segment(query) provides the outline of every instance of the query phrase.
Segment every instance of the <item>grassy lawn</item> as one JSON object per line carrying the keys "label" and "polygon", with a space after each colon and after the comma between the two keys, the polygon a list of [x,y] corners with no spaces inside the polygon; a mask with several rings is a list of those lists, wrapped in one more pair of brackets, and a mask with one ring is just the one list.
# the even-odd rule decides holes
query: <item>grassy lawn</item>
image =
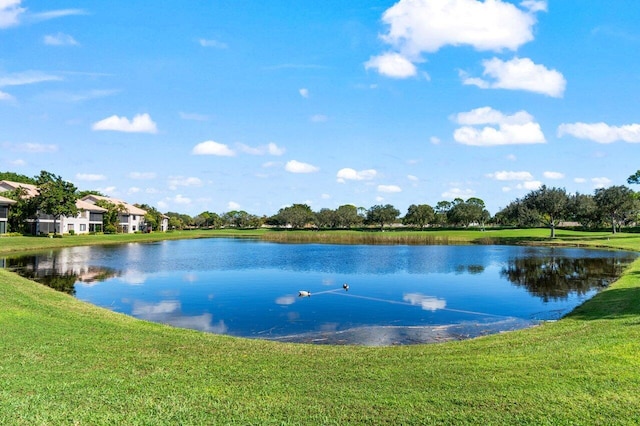
{"label": "grassy lawn", "polygon": [[[286,344],[213,335],[145,322],[89,305],[0,269],[0,425],[191,424],[509,424],[553,425],[640,424],[640,261],[636,261],[620,280],[560,321],[533,328],[465,341],[440,344],[379,348]],[[157,234],[126,236],[77,236],[58,239],[14,237],[0,238],[0,253],[66,245],[143,241]],[[560,231],[554,243],[640,250],[640,235]],[[443,232],[439,237],[450,242],[486,241],[544,243],[548,230]],[[216,236],[219,232],[166,234],[173,238]],[[252,236],[270,239],[275,232],[261,232]],[[347,231],[330,237],[354,238]]]}

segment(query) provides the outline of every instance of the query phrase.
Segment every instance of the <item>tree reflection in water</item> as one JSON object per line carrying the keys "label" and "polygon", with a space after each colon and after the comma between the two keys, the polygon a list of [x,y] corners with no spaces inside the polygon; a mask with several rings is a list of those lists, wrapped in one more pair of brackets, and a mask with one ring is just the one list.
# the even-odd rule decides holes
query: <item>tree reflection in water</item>
{"label": "tree reflection in water", "polygon": [[530,294],[541,298],[546,302],[551,301],[566,300],[570,294],[583,295],[595,289],[605,287],[615,280],[621,274],[624,267],[617,258],[569,258],[558,256],[546,256],[544,257],[527,257],[510,259],[507,266],[502,269],[501,275],[517,286],[525,288]]}
{"label": "tree reflection in water", "polygon": [[101,282],[113,277],[120,276],[119,272],[113,269],[95,266],[71,267],[65,264],[59,265],[56,256],[50,258],[38,256],[23,256],[18,258],[9,258],[5,259],[5,267],[15,272],[24,277],[48,286],[56,290],[75,296],[75,284],[78,282],[90,283],[95,282]]}

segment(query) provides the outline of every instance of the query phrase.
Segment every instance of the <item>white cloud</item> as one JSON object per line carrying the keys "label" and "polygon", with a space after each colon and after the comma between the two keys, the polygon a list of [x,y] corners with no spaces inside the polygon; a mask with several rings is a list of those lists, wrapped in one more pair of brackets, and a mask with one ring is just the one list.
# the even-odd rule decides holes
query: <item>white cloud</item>
{"label": "white cloud", "polygon": [[202,182],[199,178],[195,177],[171,176],[168,180],[169,189],[174,190],[180,187],[197,187],[202,186]]}
{"label": "white cloud", "polygon": [[390,52],[377,56],[371,57],[364,65],[367,70],[371,68],[377,70],[377,72],[388,77],[397,78],[406,78],[415,76],[418,73],[415,65],[405,57],[400,54]]}
{"label": "white cloud", "polygon": [[292,161],[287,162],[285,166],[285,170],[292,173],[313,173],[319,171],[319,168],[310,164],[301,162],[294,160],[290,160]]}
{"label": "white cloud", "polygon": [[336,176],[339,183],[345,183],[346,180],[371,180],[375,178],[377,174],[377,170],[371,169],[357,171],[351,168],[343,168],[338,171]]}
{"label": "white cloud", "polygon": [[91,182],[105,180],[108,178],[104,175],[98,174],[94,174],[78,173],[75,178],[81,181],[93,181]]}
{"label": "white cloud", "polygon": [[156,173],[152,172],[130,172],[128,176],[132,179],[141,180],[148,180],[155,179],[156,177]]}
{"label": "white cloud", "polygon": [[558,136],[570,135],[577,138],[590,140],[599,143],[612,143],[618,141],[622,141],[630,143],[640,143],[640,124],[632,124],[620,126],[612,126],[603,122],[595,123],[586,123],[578,122],[569,124],[565,123],[561,124],[558,128]]}
{"label": "white cloud", "polygon": [[81,9],[61,9],[55,10],[29,15],[31,19],[37,21],[42,21],[54,19],[68,16],[85,15],[89,14],[85,10]]}
{"label": "white cloud", "polygon": [[218,41],[219,40],[209,39],[199,39],[199,44],[203,47],[209,47],[219,49],[227,49],[228,45],[226,43]]}
{"label": "white cloud", "polygon": [[[539,124],[533,121],[533,117],[525,111],[520,111],[512,115],[506,115],[489,107],[483,107],[467,112],[457,114],[453,119],[459,124],[464,125],[454,131],[454,140],[465,145],[480,146],[489,146],[546,143],[546,140]],[[486,126],[479,128],[473,126],[484,124],[495,126],[493,127]]]}
{"label": "white cloud", "polygon": [[565,176],[564,174],[560,172],[546,171],[543,174],[544,177],[548,179],[551,179],[555,180],[559,179],[563,179]]}
{"label": "white cloud", "polygon": [[284,154],[286,150],[283,148],[279,147],[274,143],[272,142],[264,146],[252,147],[242,144],[238,144],[241,151],[247,154],[254,155],[265,155],[267,154],[275,156],[280,156]]}
{"label": "white cloud", "polygon": [[0,92],[0,101],[10,101],[15,100],[14,96],[10,95],[11,94],[1,91]]}
{"label": "white cloud", "polygon": [[51,81],[59,81],[63,79],[61,77],[37,71],[30,70],[28,71],[8,74],[0,76],[0,87],[25,85]]}
{"label": "white cloud", "polygon": [[6,28],[20,24],[19,17],[26,9],[20,7],[21,0],[2,0],[0,3],[0,28]]}
{"label": "white cloud", "polygon": [[239,210],[241,207],[242,206],[238,203],[233,201],[229,201],[231,202],[228,202],[227,207],[230,210]]}
{"label": "white cloud", "polygon": [[499,171],[497,172],[488,174],[487,177],[500,181],[530,181],[534,179],[531,173],[526,171]]}
{"label": "white cloud", "polygon": [[45,35],[43,39],[44,44],[54,46],[75,46],[79,44],[73,37],[67,34],[61,33],[50,35]]}
{"label": "white cloud", "polygon": [[179,114],[180,118],[184,120],[201,121],[206,122],[204,121],[209,121],[213,118],[212,117],[208,115],[195,113],[190,113],[180,112]]}
{"label": "white cloud", "polygon": [[402,190],[399,186],[395,185],[379,185],[377,186],[377,190],[378,192],[387,193],[397,193],[402,192]]}
{"label": "white cloud", "polygon": [[475,85],[481,88],[486,89],[490,88],[495,89],[524,90],[542,94],[553,97],[562,97],[564,93],[566,85],[566,81],[563,75],[559,72],[555,70],[549,70],[545,66],[536,64],[530,58],[516,58],[509,61],[503,61],[497,58],[483,61],[484,70],[483,75],[486,79],[468,77],[466,73],[462,72],[460,74],[465,85]]}
{"label": "white cloud", "polygon": [[131,121],[125,117],[120,117],[114,115],[99,121],[93,124],[92,129],[99,131],[114,131],[132,133],[149,133],[153,134],[157,133],[157,127],[155,121],[154,123],[149,114],[146,113],[135,115]]}
{"label": "white cloud", "polygon": [[451,189],[441,194],[442,197],[446,199],[453,199],[458,198],[467,199],[475,195],[475,191],[469,189],[451,188]]}
{"label": "white cloud", "polygon": [[213,141],[214,140],[208,140],[210,141],[205,141],[198,144],[193,148],[192,153],[194,155],[204,155],[227,156],[234,156],[236,155],[234,151],[230,149],[227,145]]}
{"label": "white cloud", "polygon": [[611,179],[604,177],[595,177],[597,178],[592,178],[591,181],[596,189],[603,188],[607,187],[607,186],[611,185]]}
{"label": "white cloud", "polygon": [[369,59],[364,67],[376,69],[380,74],[396,78],[404,78],[416,76],[415,62],[423,62],[422,53],[433,53],[445,46],[470,46],[480,51],[500,51],[507,49],[514,51],[524,44],[534,39],[533,27],[536,23],[535,13],[546,10],[546,1],[525,0],[520,4],[522,9],[511,3],[501,0],[400,0],[384,12],[382,19],[388,26],[386,33],[381,36],[382,40],[392,47],[393,51]]}
{"label": "white cloud", "polygon": [[305,88],[301,88],[300,90],[299,88],[299,94],[304,98],[308,98],[309,96],[309,90]]}
{"label": "white cloud", "polygon": [[53,144],[26,143],[22,144],[15,145],[15,150],[22,151],[32,153],[52,153],[58,151],[58,146]]}

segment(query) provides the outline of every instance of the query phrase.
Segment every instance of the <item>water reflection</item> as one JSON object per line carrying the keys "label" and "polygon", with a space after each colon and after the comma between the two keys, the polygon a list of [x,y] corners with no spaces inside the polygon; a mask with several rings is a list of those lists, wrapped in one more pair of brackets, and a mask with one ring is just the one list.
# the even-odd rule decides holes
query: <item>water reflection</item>
{"label": "water reflection", "polygon": [[[458,339],[535,325],[541,320],[558,319],[612,281],[637,255],[633,253],[501,246],[371,246],[291,245],[239,240],[204,239],[99,247],[79,247],[6,260],[7,267],[94,304],[146,320],[214,333],[274,340],[342,344],[403,344]],[[311,297],[298,297],[301,291],[310,291]]]}
{"label": "water reflection", "polygon": [[584,295],[596,288],[606,287],[620,275],[626,264],[614,258],[570,258],[557,255],[549,256],[515,258],[509,260],[508,264],[502,269],[501,274],[515,285],[526,289],[529,293],[541,298],[546,302],[552,300],[566,300],[569,294]]}

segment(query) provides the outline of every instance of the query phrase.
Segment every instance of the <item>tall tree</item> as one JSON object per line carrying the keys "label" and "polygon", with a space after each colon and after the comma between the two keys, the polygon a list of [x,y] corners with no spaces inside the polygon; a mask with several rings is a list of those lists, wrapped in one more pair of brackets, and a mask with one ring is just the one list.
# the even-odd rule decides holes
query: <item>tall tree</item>
{"label": "tall tree", "polygon": [[424,229],[429,223],[433,222],[435,215],[434,209],[428,204],[424,204],[418,205],[413,204],[409,206],[407,213],[403,219],[403,224],[408,225],[412,225],[420,227],[420,229]]}
{"label": "tall tree", "polygon": [[540,220],[550,228],[550,237],[555,239],[555,230],[557,225],[567,214],[568,196],[564,188],[548,188],[544,185],[537,190],[532,191],[524,197],[524,202],[526,206],[537,211],[539,215]]}
{"label": "tall tree", "polygon": [[57,223],[61,216],[76,216],[78,212],[76,204],[77,198],[77,188],[72,183],[62,180],[61,177],[46,171],[41,171],[40,175],[36,178],[36,184],[40,191],[33,201],[37,204],[39,212],[50,215],[54,218],[54,234],[57,233]]}
{"label": "tall tree", "polygon": [[396,219],[399,216],[400,212],[390,204],[383,205],[375,205],[370,208],[367,212],[366,222],[370,224],[377,224],[380,226],[380,230],[383,230],[385,224],[392,224]]}
{"label": "tall tree", "polygon": [[602,188],[595,191],[594,200],[599,210],[607,217],[611,224],[613,233],[616,234],[616,228],[620,226],[625,220],[637,215],[638,209],[638,203],[634,191],[627,187],[623,186],[613,186],[606,189]]}

